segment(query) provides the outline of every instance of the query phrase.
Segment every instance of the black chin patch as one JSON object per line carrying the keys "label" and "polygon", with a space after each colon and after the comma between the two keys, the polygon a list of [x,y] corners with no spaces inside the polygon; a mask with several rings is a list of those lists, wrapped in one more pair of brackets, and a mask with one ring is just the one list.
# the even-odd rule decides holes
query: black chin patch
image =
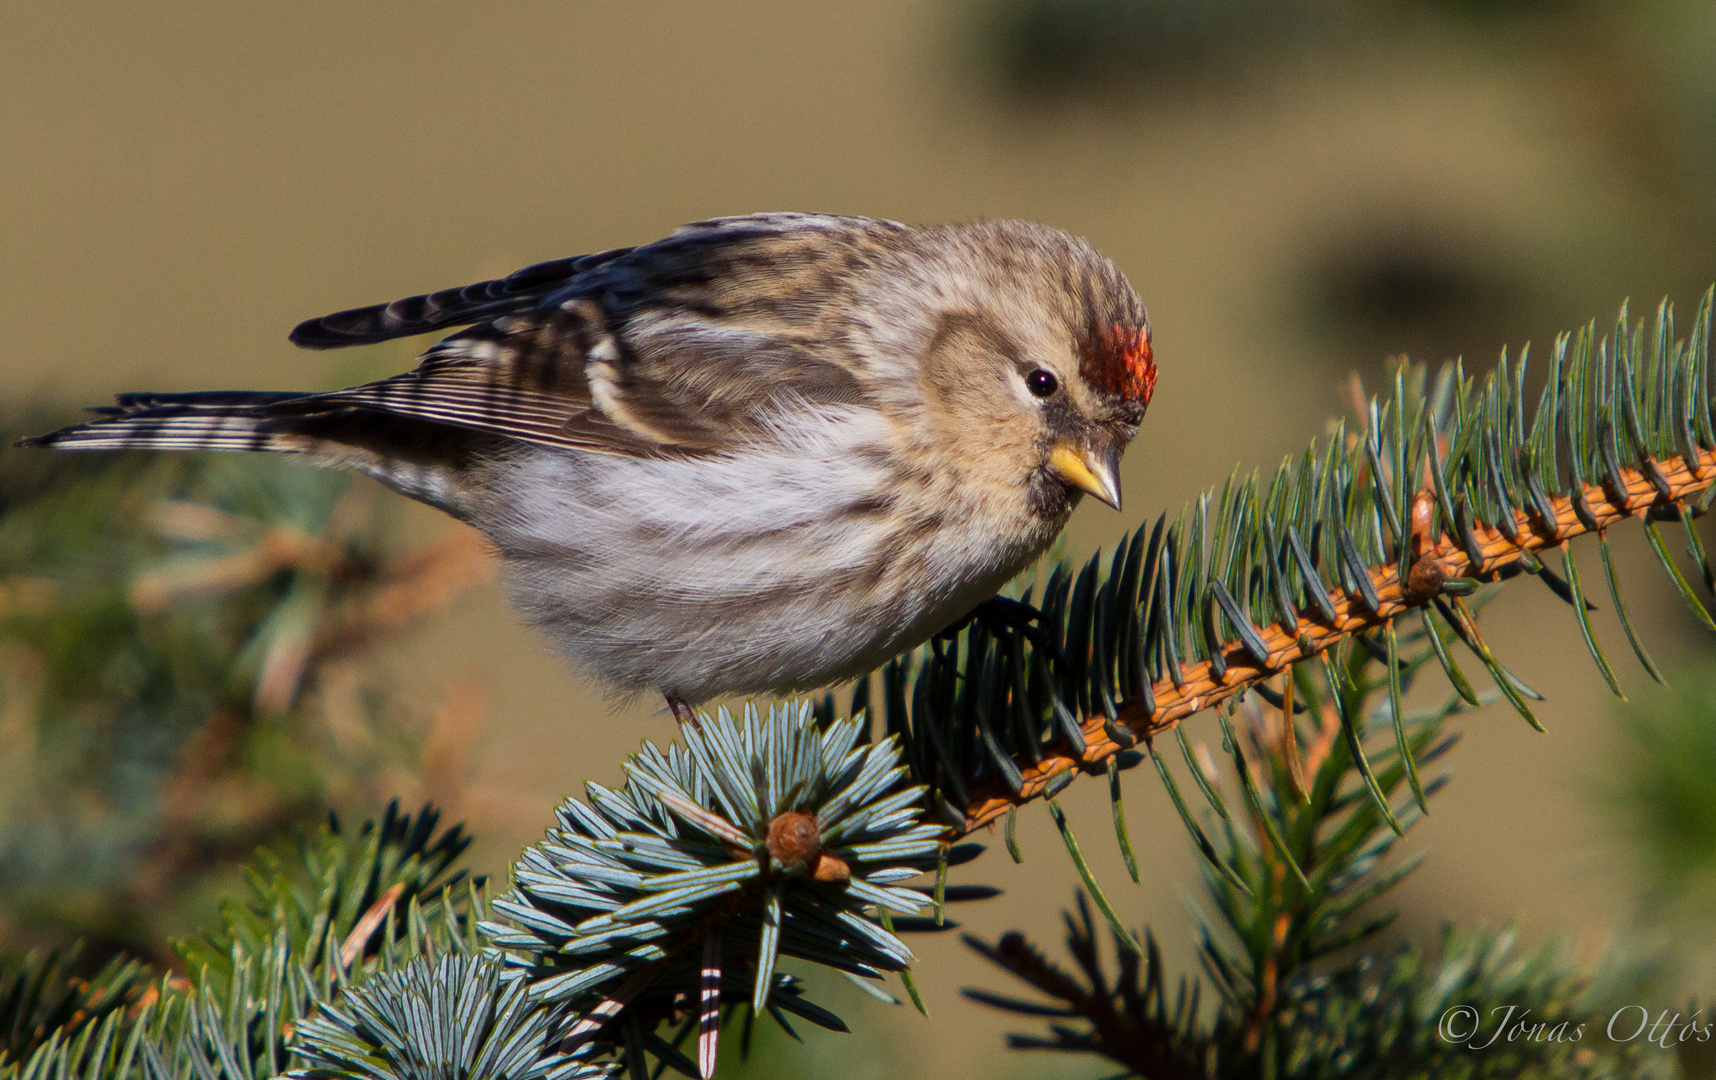
{"label": "black chin patch", "polygon": [[1073,505],[1075,493],[1066,483],[1045,467],[1037,470],[1028,489],[1028,505],[1030,512],[1041,519],[1052,520],[1062,517],[1070,511]]}

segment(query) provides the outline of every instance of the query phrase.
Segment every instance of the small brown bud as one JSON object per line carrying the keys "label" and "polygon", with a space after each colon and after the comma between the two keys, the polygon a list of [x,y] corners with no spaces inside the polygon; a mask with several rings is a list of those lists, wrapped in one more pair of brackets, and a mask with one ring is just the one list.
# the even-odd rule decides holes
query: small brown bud
{"label": "small brown bud", "polygon": [[850,867],[845,861],[824,851],[818,856],[813,874],[815,880],[825,882],[835,882],[848,880],[851,875]]}
{"label": "small brown bud", "polygon": [[814,868],[821,853],[820,826],[812,815],[799,811],[789,811],[777,815],[770,823],[767,836],[767,847],[772,860],[780,866],[803,865]]}
{"label": "small brown bud", "polygon": [[1435,502],[1431,492],[1427,490],[1420,490],[1415,497],[1411,511],[1410,534],[1412,541],[1412,551],[1414,558],[1421,560],[1428,554],[1433,544],[1433,531]]}
{"label": "small brown bud", "polygon": [[1428,598],[1440,594],[1447,576],[1446,569],[1438,558],[1427,555],[1416,560],[1409,569],[1406,582],[1406,591],[1415,598]]}

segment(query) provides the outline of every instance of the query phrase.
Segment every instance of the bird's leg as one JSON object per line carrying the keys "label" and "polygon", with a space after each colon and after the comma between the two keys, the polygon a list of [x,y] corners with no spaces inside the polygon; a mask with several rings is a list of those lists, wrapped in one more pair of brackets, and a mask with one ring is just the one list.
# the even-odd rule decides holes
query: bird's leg
{"label": "bird's leg", "polygon": [[700,723],[692,707],[683,699],[673,694],[669,693],[664,695],[670,710],[678,723],[682,726],[688,726],[695,730],[700,728]]}
{"label": "bird's leg", "polygon": [[1043,613],[1035,607],[1018,600],[996,595],[980,603],[964,616],[935,635],[931,642],[951,640],[974,621],[982,625],[993,635],[1000,638],[1012,633],[1022,633],[1038,649],[1051,659],[1059,659],[1059,650],[1042,627]]}

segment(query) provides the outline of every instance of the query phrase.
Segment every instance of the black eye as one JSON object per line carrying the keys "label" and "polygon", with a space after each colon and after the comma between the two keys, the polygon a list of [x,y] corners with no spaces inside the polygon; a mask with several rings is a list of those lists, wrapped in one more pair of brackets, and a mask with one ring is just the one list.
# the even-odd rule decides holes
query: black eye
{"label": "black eye", "polygon": [[1058,389],[1058,381],[1054,374],[1044,369],[1035,369],[1025,376],[1026,386],[1032,394],[1040,398],[1048,398],[1055,394]]}

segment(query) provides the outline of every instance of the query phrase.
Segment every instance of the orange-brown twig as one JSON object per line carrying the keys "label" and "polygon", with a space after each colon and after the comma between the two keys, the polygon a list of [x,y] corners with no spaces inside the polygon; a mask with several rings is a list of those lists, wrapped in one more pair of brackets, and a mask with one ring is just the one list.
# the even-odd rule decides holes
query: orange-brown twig
{"label": "orange-brown twig", "polygon": [[[1140,740],[1171,730],[1190,716],[1335,645],[1351,635],[1382,625],[1400,614],[1428,603],[1430,597],[1411,591],[1392,565],[1370,571],[1381,604],[1375,613],[1354,597],[1332,594],[1336,617],[1331,623],[1314,614],[1302,615],[1292,634],[1276,626],[1258,629],[1267,650],[1267,662],[1259,664],[1239,643],[1224,646],[1225,675],[1218,678],[1208,661],[1182,667],[1180,685],[1167,677],[1153,684],[1155,710],[1147,715],[1135,704],[1120,707],[1118,722]],[[1074,769],[1097,771],[1122,748],[1105,733],[1105,717],[1095,715],[1082,721],[1086,747],[1081,757],[1071,754],[1064,742],[1043,751],[1039,762],[1015,759],[1024,783],[1017,794],[994,777],[973,782],[964,823],[950,832],[963,836],[1001,817],[1010,808],[1039,797],[1054,777]],[[1616,522],[1640,516],[1651,507],[1677,502],[1716,484],[1716,452],[1701,450],[1696,462],[1677,457],[1654,463],[1660,476],[1653,479],[1640,469],[1620,469],[1617,490],[1611,493],[1600,485],[1587,485],[1583,494],[1598,531]],[[1552,529],[1523,513],[1516,513],[1517,543],[1495,528],[1473,523],[1483,561],[1475,566],[1464,549],[1446,536],[1424,553],[1440,563],[1447,576],[1483,577],[1516,561],[1522,552],[1548,549],[1593,529],[1579,518],[1569,497],[1553,496],[1549,501],[1556,514]]]}

